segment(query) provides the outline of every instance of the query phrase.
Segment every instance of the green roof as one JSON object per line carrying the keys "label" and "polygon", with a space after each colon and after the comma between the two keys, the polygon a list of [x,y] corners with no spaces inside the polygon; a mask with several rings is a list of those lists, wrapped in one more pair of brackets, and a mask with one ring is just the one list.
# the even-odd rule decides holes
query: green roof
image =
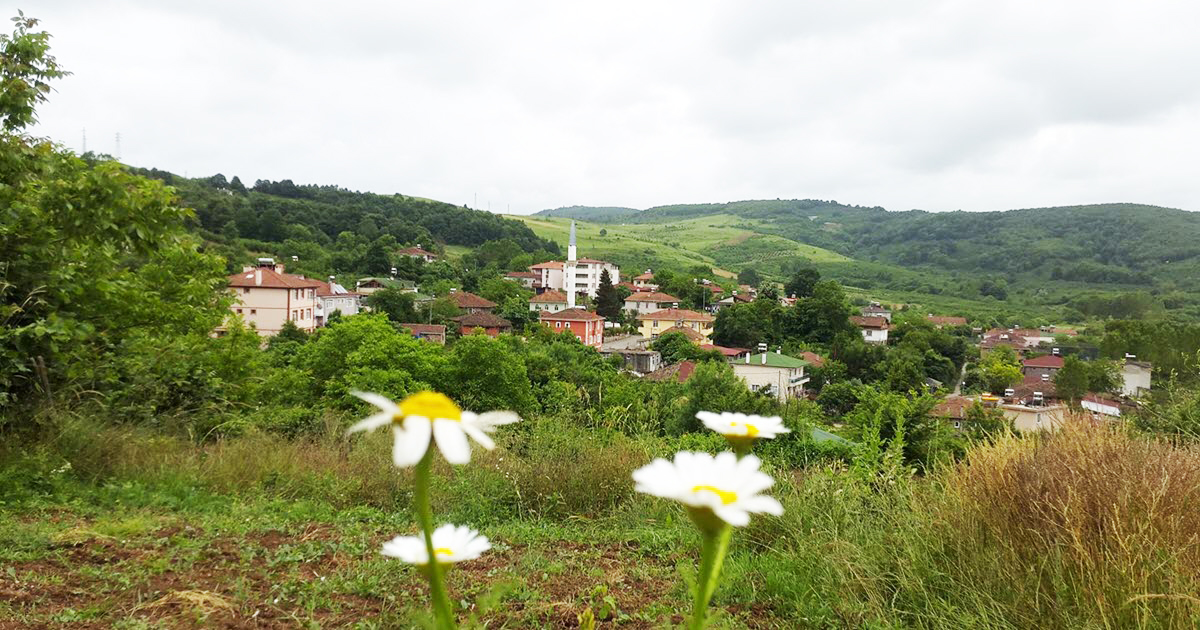
{"label": "green roof", "polygon": [[850,445],[855,443],[835,434],[813,426],[810,430],[810,436],[814,442],[819,443],[830,443],[828,442]]}
{"label": "green roof", "polygon": [[[780,354],[767,352],[765,365],[769,367],[788,368],[798,368],[808,366],[809,362],[798,358]],[[764,365],[763,358],[763,352],[758,354],[750,355],[748,363],[745,358],[738,359],[731,362],[735,364]]]}

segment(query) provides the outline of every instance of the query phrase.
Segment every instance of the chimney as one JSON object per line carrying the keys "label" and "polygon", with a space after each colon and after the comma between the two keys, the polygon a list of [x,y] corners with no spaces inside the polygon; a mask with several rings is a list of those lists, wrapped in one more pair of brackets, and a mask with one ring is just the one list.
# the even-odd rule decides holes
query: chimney
{"label": "chimney", "polygon": [[776,350],[776,354],[781,354],[781,346],[778,346]]}
{"label": "chimney", "polygon": [[761,364],[764,365],[766,364],[767,356],[768,352],[764,352],[761,356]]}
{"label": "chimney", "polygon": [[674,309],[678,309],[679,307],[679,303],[677,302],[673,302],[672,304],[672,308]]}
{"label": "chimney", "polygon": [[299,260],[297,255],[292,255],[291,258],[293,262],[297,262]]}
{"label": "chimney", "polygon": [[450,288],[450,294],[455,294],[457,290],[456,288]]}
{"label": "chimney", "polygon": [[750,363],[750,354],[748,351],[745,356],[745,363],[748,364]]}
{"label": "chimney", "polygon": [[1052,355],[1055,356],[1060,356],[1060,349],[1056,347],[1052,349]]}
{"label": "chimney", "polygon": [[1046,382],[1050,380],[1050,375],[1045,373],[1044,372],[1041,376],[1041,381]]}
{"label": "chimney", "polygon": [[390,272],[392,277],[395,277],[397,273],[397,269],[395,267],[391,267]]}
{"label": "chimney", "polygon": [[254,269],[255,283],[256,286],[260,286],[262,283],[262,267]]}

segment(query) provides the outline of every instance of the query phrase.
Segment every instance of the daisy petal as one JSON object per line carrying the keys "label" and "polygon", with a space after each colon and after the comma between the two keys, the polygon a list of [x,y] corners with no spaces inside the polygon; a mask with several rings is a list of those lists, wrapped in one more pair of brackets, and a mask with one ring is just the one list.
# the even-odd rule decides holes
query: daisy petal
{"label": "daisy petal", "polygon": [[434,419],[433,424],[433,434],[438,447],[446,461],[452,464],[467,464],[470,459],[470,447],[462,427],[458,422],[446,419]]}
{"label": "daisy petal", "polygon": [[377,407],[383,411],[393,414],[399,413],[400,409],[394,402],[381,395],[373,393],[357,391],[352,391],[349,393]]}
{"label": "daisy petal", "polygon": [[747,498],[741,502],[741,507],[750,512],[763,513],[778,516],[782,515],[784,511],[782,506],[779,501],[772,497],[764,495],[758,495]]}
{"label": "daisy petal", "polygon": [[482,430],[472,424],[463,422],[461,426],[462,430],[471,438],[476,442],[488,450],[494,449],[495,445],[494,441]]}
{"label": "daisy petal", "polygon": [[499,426],[519,422],[520,418],[516,413],[508,411],[492,411],[477,415],[475,424],[485,431],[490,431]]}
{"label": "daisy petal", "polygon": [[385,412],[370,416],[350,426],[346,432],[348,434],[363,431],[370,431],[390,424],[393,420],[393,413]]}
{"label": "daisy petal", "polygon": [[393,452],[395,465],[399,467],[408,467],[416,465],[422,459],[430,445],[431,427],[428,419],[418,416],[410,416],[404,420],[403,429],[398,426],[394,429],[395,439]]}

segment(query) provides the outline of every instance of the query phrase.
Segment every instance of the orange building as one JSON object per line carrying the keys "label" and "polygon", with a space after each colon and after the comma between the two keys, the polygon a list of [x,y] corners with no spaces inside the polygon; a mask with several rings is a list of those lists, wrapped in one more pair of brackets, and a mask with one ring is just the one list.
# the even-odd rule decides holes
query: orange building
{"label": "orange building", "polygon": [[555,312],[542,311],[539,315],[539,321],[556,332],[570,331],[586,345],[600,349],[603,339],[604,317],[580,308],[571,308]]}

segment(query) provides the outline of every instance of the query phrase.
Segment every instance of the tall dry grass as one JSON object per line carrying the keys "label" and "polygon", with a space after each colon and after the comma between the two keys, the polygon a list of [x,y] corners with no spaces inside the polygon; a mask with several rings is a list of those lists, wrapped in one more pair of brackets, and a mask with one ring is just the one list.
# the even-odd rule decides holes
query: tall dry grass
{"label": "tall dry grass", "polygon": [[1120,428],[1079,417],[1070,419],[1058,433],[1033,437],[1009,437],[971,451],[967,459],[944,477],[947,499],[939,513],[962,564],[970,568],[963,577],[1003,594],[1014,616],[1033,625],[1094,623],[1099,627],[1157,627],[1190,628],[1200,625],[1200,449],[1133,435]]}

